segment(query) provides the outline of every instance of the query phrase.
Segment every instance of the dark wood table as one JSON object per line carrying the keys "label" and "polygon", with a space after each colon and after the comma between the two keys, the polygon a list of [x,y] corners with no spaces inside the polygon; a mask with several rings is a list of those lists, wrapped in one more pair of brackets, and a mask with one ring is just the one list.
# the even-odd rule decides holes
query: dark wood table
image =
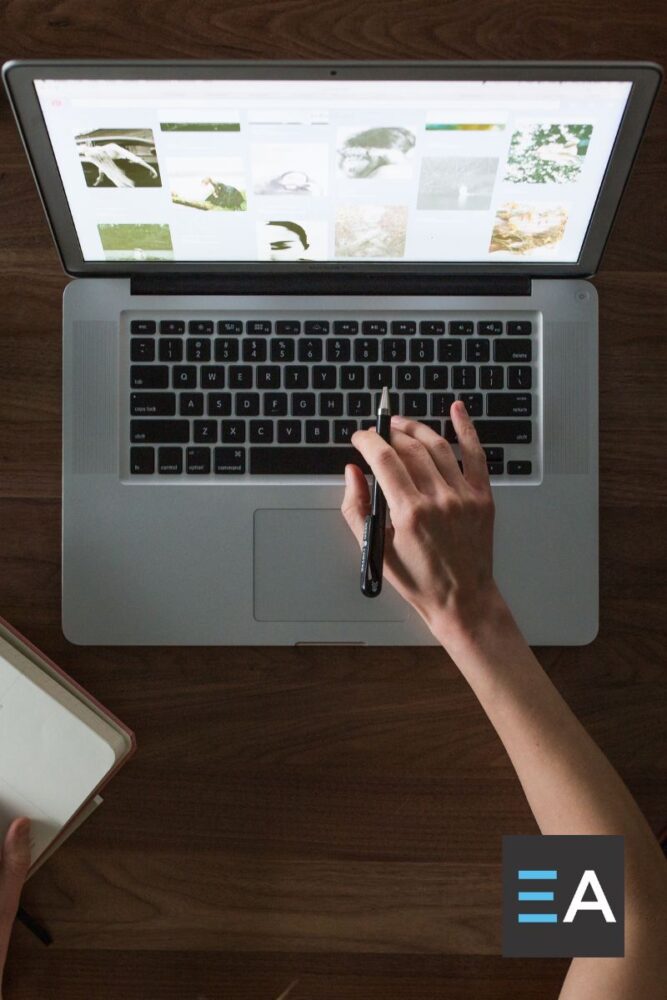
{"label": "dark wood table", "polygon": [[[8,969],[7,1000],[186,1000],[275,1000],[297,979],[289,1000],[412,1000],[556,997],[568,962],[500,958],[500,835],[537,831],[508,758],[472,694],[447,656],[439,649],[143,648],[79,648],[66,642],[60,628],[60,314],[63,276],[8,106],[0,100],[0,612],[136,729],[141,750],[108,788],[103,806],[29,884],[24,904],[50,927],[56,942],[47,950],[21,926],[16,928]],[[536,650],[549,675],[622,775],[656,830],[665,823],[666,565],[665,389],[667,385],[664,265],[666,101],[657,103],[598,276],[600,323],[601,629],[590,647]],[[377,2],[165,2],[4,0],[1,10],[2,57],[263,58],[644,58],[664,61],[665,23],[652,0],[623,0],[615,4],[492,2]]]}

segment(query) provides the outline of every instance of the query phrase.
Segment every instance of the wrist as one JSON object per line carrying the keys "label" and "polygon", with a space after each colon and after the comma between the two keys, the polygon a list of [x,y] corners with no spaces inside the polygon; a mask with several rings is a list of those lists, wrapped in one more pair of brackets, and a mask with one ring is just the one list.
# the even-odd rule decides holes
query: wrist
{"label": "wrist", "polygon": [[438,611],[427,622],[432,632],[455,661],[458,655],[476,650],[480,651],[497,645],[498,640],[518,632],[518,628],[508,606],[494,581],[492,581],[487,590],[477,595],[474,601],[459,604],[454,611]]}

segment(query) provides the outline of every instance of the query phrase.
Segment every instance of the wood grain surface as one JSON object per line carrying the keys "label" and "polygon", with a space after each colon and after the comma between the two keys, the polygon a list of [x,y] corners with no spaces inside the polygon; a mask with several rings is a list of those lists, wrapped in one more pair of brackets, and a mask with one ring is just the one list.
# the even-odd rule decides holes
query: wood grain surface
{"label": "wood grain surface", "polygon": [[[500,835],[537,831],[504,749],[450,660],[438,649],[147,649],[81,648],[68,644],[60,630],[60,309],[66,278],[60,268],[5,96],[0,115],[0,612],[137,730],[140,752],[107,790],[104,805],[28,885],[24,905],[49,926],[56,942],[47,950],[18,925],[8,967],[7,1000],[277,1000],[293,983],[289,1000],[548,1000],[557,996],[567,961],[500,959]],[[667,822],[665,720],[667,478],[665,474],[665,201],[666,101],[659,97],[596,282],[600,295],[600,359],[601,629],[590,647],[536,650],[554,682],[620,772],[656,830]],[[665,59],[667,24],[652,0],[535,3],[491,0],[445,2],[308,0],[198,2],[175,0],[14,0],[0,4],[1,57],[216,58]]]}

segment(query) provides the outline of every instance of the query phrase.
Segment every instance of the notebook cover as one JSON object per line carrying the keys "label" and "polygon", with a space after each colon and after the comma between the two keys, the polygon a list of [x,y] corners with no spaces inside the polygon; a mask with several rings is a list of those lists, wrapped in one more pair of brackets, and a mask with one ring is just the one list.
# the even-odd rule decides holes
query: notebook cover
{"label": "notebook cover", "polygon": [[117,760],[114,766],[94,789],[65,826],[30,868],[29,876],[39,866],[45,853],[51,853],[67,837],[67,832],[80,814],[108,783],[116,773],[134,754],[137,748],[135,733],[80,684],[2,617],[0,617],[0,626],[12,637],[22,646],[30,650],[38,662],[46,664],[71,687],[82,696],[83,701],[95,707],[100,715],[119,729],[128,737],[130,744],[127,752]]}

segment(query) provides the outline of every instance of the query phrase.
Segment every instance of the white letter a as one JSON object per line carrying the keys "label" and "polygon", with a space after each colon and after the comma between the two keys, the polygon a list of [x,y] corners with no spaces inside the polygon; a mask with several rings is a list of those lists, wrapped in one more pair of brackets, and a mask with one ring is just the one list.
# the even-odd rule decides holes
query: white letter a
{"label": "white letter a", "polygon": [[[577,888],[562,923],[572,922],[577,912],[581,910],[601,910],[606,922],[617,922],[594,870],[585,870],[581,880]],[[593,890],[596,900],[584,901],[583,897],[589,887]]]}

